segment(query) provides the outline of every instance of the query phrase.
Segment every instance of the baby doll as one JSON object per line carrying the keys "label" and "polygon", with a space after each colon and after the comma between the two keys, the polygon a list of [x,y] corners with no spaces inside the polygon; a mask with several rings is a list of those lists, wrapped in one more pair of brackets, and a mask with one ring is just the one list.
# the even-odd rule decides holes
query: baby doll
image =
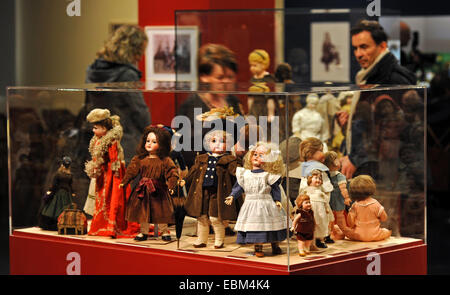
{"label": "baby doll", "polygon": [[[341,165],[336,152],[330,151],[325,154],[325,159],[324,164],[329,168],[330,172],[330,179],[332,184],[334,188],[331,193],[330,202],[330,206],[335,216],[336,223],[341,231],[346,225],[344,210],[345,212],[345,205],[350,206],[351,200],[350,200],[347,188],[347,179],[343,174],[339,172]],[[335,237],[338,237],[341,233],[336,232]]]}
{"label": "baby doll", "polygon": [[125,198],[124,191],[118,188],[125,172],[125,166],[123,150],[120,144],[120,141],[123,135],[123,130],[118,116],[111,116],[109,110],[105,109],[93,109],[87,116],[87,121],[93,124],[93,129],[94,135],[90,142],[89,149],[92,159],[85,164],[85,171],[90,178],[95,180],[95,208],[88,235],[105,236],[110,236],[111,238],[124,237],[133,237],[138,231],[138,224],[129,224],[125,219],[126,202]]}
{"label": "baby doll", "polygon": [[222,130],[213,130],[206,134],[204,140],[206,148],[208,152],[197,156],[194,164],[189,170],[186,182],[190,186],[185,204],[185,209],[188,216],[194,217],[198,219],[197,240],[193,245],[196,249],[206,247],[209,233],[209,225],[211,222],[215,235],[214,249],[219,249],[224,247],[225,230],[229,221],[237,220],[237,208],[234,206],[230,207],[224,205],[225,197],[229,195],[234,182],[237,164],[237,158],[230,153],[233,145],[233,138],[230,134]]}
{"label": "baby doll", "polygon": [[[307,181],[307,177],[310,176],[313,170],[319,170],[321,173],[322,182],[321,189],[327,196],[328,200],[330,199],[330,194],[333,190],[333,186],[330,180],[329,172],[329,168],[323,164],[324,159],[324,155],[323,150],[324,145],[322,141],[314,137],[310,137],[302,141],[299,149],[301,165],[301,178],[299,191],[301,191],[308,186]],[[325,242],[329,243],[333,243],[333,240],[329,236],[325,237]]]}
{"label": "baby doll", "polygon": [[238,167],[236,170],[236,176],[237,180],[229,197],[227,197],[225,203],[230,206],[234,199],[238,199],[245,192],[245,199],[240,211],[234,230],[238,233],[236,242],[239,244],[254,244],[255,252],[255,257],[264,257],[263,246],[264,243],[271,243],[272,249],[272,254],[277,255],[282,253],[279,243],[287,238],[287,219],[285,211],[282,209],[280,188],[281,176],[283,169],[283,160],[277,146],[272,143],[258,142],[255,147],[251,148],[244,158],[244,167]]}
{"label": "baby doll", "polygon": [[314,235],[315,222],[314,217],[314,213],[311,206],[310,197],[307,195],[299,195],[295,201],[297,209],[295,213],[296,214],[292,224],[291,231],[294,231],[296,234],[298,245],[299,256],[304,256],[309,253],[310,248]]}
{"label": "baby doll", "polygon": [[319,248],[327,248],[327,245],[323,242],[331,243],[333,242],[328,235],[330,235],[329,226],[330,222],[334,220],[333,214],[329,204],[330,198],[329,194],[325,194],[321,189],[322,181],[322,175],[321,171],[317,170],[313,170],[307,180],[308,187],[305,188],[299,193],[308,195],[310,198],[311,206],[314,213],[315,224],[314,233],[315,241],[315,245]]}
{"label": "baby doll", "polygon": [[138,147],[137,153],[132,159],[128,166],[120,187],[126,186],[134,179],[139,176],[140,178],[139,183],[133,189],[129,198],[126,215],[127,221],[140,223],[141,231],[135,238],[136,241],[144,241],[148,239],[150,224],[158,224],[160,230],[164,241],[170,241],[171,239],[168,229],[168,223],[174,223],[173,208],[172,200],[169,194],[173,194],[173,190],[177,183],[179,177],[177,168],[169,155],[170,153],[171,135],[166,129],[151,125],[145,128]]}
{"label": "baby doll", "polygon": [[383,240],[390,237],[392,231],[385,228],[381,228],[380,223],[387,220],[387,215],[383,207],[373,196],[376,190],[376,184],[370,175],[359,175],[351,180],[349,187],[350,196],[354,202],[347,217],[347,221],[348,227],[345,227],[343,231],[346,237],[352,240],[362,241],[366,242]]}
{"label": "baby doll", "polygon": [[260,49],[255,49],[249,54],[248,58],[250,66],[250,72],[252,73],[252,77],[250,81],[253,83],[274,83],[276,78],[267,71],[270,65],[270,59],[269,55],[266,50]]}
{"label": "baby doll", "polygon": [[40,211],[39,220],[39,227],[48,230],[57,230],[57,219],[64,209],[68,207],[73,202],[72,197],[76,196],[73,192],[72,183],[72,175],[70,170],[70,166],[72,161],[70,157],[63,157],[61,165],[53,177],[53,183],[50,189],[46,193],[43,205]]}

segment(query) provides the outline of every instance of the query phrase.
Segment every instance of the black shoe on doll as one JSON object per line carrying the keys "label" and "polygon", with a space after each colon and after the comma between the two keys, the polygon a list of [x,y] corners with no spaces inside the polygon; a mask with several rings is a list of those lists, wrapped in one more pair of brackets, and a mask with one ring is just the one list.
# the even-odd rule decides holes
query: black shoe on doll
{"label": "black shoe on doll", "polygon": [[162,240],[167,241],[171,241],[171,236],[169,235],[163,235],[162,238]]}
{"label": "black shoe on doll", "polygon": [[143,234],[141,233],[137,235],[134,239],[136,241],[144,241],[148,239],[148,235],[147,234]]}
{"label": "black shoe on doll", "polygon": [[330,238],[332,237],[328,236],[324,238],[324,242],[328,244],[331,244],[336,242],[332,239]]}
{"label": "black shoe on doll", "polygon": [[321,241],[320,239],[316,239],[316,246],[319,248],[328,248],[326,244]]}

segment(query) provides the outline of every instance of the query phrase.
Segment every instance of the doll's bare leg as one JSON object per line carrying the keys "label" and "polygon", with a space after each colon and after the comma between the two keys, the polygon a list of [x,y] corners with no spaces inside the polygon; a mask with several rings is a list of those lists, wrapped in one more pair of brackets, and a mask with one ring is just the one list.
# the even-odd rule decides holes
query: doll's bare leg
{"label": "doll's bare leg", "polygon": [[207,215],[203,215],[197,218],[198,223],[196,224],[198,225],[197,230],[197,235],[198,235],[196,243],[193,246],[197,248],[206,247],[209,233],[209,226],[210,222],[208,217]]}
{"label": "doll's bare leg", "polygon": [[333,238],[338,240],[346,238],[343,232],[343,231],[346,227],[347,226],[345,218],[344,212],[343,210],[341,211],[335,211],[336,215],[336,224],[333,225],[332,230],[332,234]]}
{"label": "doll's bare leg", "polygon": [[217,249],[222,248],[224,247],[225,229],[225,225],[223,221],[216,217],[210,217],[211,223],[213,227],[215,235],[215,243],[214,247]]}
{"label": "doll's bare leg", "polygon": [[305,256],[306,254],[305,250],[304,247],[305,249],[305,245],[304,241],[303,241],[299,239],[298,240],[298,248],[299,256]]}
{"label": "doll's bare leg", "polygon": [[307,254],[311,253],[310,252],[311,244],[312,244],[312,240],[308,240],[304,242],[304,250],[306,253]]}

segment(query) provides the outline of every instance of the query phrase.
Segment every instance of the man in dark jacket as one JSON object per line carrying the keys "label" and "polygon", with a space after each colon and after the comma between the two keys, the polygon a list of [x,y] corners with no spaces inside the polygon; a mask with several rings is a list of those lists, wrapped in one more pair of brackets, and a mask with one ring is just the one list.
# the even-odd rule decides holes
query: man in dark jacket
{"label": "man in dark jacket", "polygon": [[[376,84],[387,85],[416,85],[416,78],[414,74],[400,65],[394,55],[390,53],[387,47],[387,35],[381,25],[375,21],[362,20],[356,26],[351,29],[352,45],[355,57],[361,67],[355,78],[356,85]],[[360,174],[376,174],[376,172],[370,173],[378,168],[362,166],[369,165],[367,160],[368,158],[364,147],[363,136],[370,123],[365,120],[359,120],[355,125],[355,119],[359,110],[363,113],[367,106],[367,101],[364,101],[357,95],[352,103],[353,112],[349,115],[344,112],[337,113],[341,126],[347,124],[346,149],[346,156],[342,157],[341,161],[343,174],[350,180],[358,168]]]}

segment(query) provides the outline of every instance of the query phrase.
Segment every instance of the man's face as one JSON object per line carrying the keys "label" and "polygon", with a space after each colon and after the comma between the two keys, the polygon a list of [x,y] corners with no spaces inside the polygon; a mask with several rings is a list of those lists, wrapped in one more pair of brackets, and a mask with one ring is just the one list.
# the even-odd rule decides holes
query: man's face
{"label": "man's face", "polygon": [[358,62],[363,69],[370,67],[378,56],[380,54],[387,48],[386,42],[382,42],[377,45],[373,39],[369,31],[363,31],[359,33],[352,36],[352,45],[354,54]]}

